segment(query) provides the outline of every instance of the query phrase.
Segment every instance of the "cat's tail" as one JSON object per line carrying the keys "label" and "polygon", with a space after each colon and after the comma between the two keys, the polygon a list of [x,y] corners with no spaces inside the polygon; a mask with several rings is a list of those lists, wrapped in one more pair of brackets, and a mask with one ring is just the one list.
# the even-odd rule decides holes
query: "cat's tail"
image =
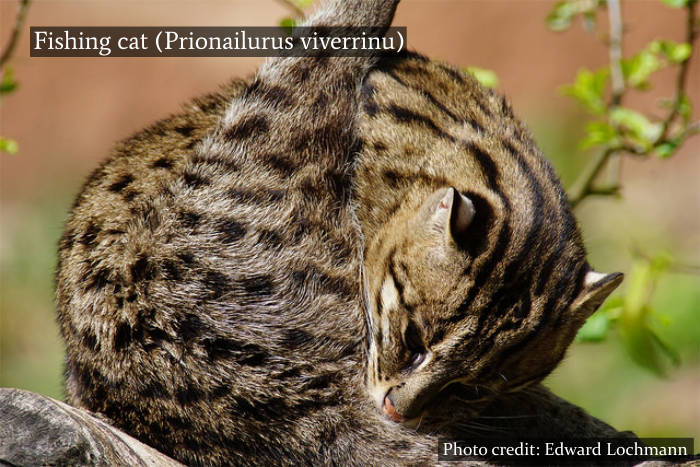
{"label": "cat's tail", "polygon": [[315,11],[305,23],[304,26],[316,26],[320,25],[342,27],[342,26],[357,27],[377,27],[386,30],[391,24],[397,6],[400,0],[358,0],[354,1],[344,0],[329,0],[320,8]]}
{"label": "cat's tail", "polygon": [[[351,28],[371,28],[373,36],[383,36],[391,24],[397,6],[400,0],[328,0],[311,15],[302,25],[307,32],[314,30],[330,31],[334,37],[340,37],[346,33],[350,33]],[[327,69],[331,74],[313,84],[316,86],[323,85],[325,81],[332,81],[341,73],[356,80],[363,78],[367,70],[376,62],[379,51],[367,51],[362,57],[347,57],[331,60],[316,64],[316,70]],[[258,79],[264,79],[287,75],[303,57],[293,58],[272,58],[258,72]],[[332,57],[332,51],[323,51],[313,54],[318,57]]]}
{"label": "cat's tail", "polygon": [[[217,132],[202,146],[202,155],[211,158],[212,153],[224,153],[223,157],[249,160],[253,152],[260,154],[282,154],[289,167],[306,167],[310,164],[333,171],[345,165],[354,140],[353,131],[361,82],[381,52],[370,51],[367,55],[355,57],[336,57],[332,50],[315,52],[312,57],[277,57],[269,59],[259,70],[255,79],[244,93],[233,101]],[[399,0],[329,0],[310,16],[304,26],[321,35],[330,30],[335,37],[352,27],[372,27],[374,34],[383,36],[390,25]]]}

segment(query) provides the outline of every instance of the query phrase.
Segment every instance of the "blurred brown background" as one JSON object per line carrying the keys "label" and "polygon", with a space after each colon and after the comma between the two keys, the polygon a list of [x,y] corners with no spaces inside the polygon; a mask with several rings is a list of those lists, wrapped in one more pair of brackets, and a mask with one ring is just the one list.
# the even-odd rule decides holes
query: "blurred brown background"
{"label": "blurred brown background", "polygon": [[[232,0],[210,1],[63,1],[33,1],[12,66],[21,87],[0,102],[0,135],[17,140],[20,149],[17,155],[0,154],[0,386],[22,387],[60,398],[62,349],[55,322],[52,285],[56,243],[68,209],[82,181],[117,141],[177,110],[187,99],[213,90],[232,77],[250,76],[261,59],[207,59],[29,58],[28,26],[254,26],[274,25],[290,12],[277,2]],[[577,24],[564,35],[548,31],[543,21],[555,2],[546,0],[444,1],[403,0],[394,24],[408,27],[409,46],[429,56],[463,66],[472,65],[494,70],[500,79],[499,90],[508,95],[516,111],[532,129],[540,145],[569,187],[588,156],[576,150],[586,115],[556,89],[572,80],[579,67],[595,68],[607,64],[607,47]],[[663,380],[632,363],[614,335],[599,344],[575,344],[565,362],[547,382],[556,391],[621,430],[631,429],[641,436],[700,436],[700,282],[697,275],[667,274],[658,285],[653,305],[668,318],[659,331],[681,354],[682,363]],[[700,265],[700,137],[693,138],[672,160],[623,161],[623,199],[587,199],[578,211],[593,266],[601,271],[628,271],[634,247],[650,254],[663,250],[689,264]],[[643,1],[623,1],[626,51],[634,52],[655,38],[683,39],[683,14],[655,0]],[[629,104],[651,112],[660,97],[671,97],[674,74],[671,70],[659,73],[651,94],[631,93]],[[0,0],[0,49],[6,45],[18,5],[15,0]],[[700,107],[700,57],[694,56],[689,78],[691,102]],[[602,16],[599,32],[608,28]]]}

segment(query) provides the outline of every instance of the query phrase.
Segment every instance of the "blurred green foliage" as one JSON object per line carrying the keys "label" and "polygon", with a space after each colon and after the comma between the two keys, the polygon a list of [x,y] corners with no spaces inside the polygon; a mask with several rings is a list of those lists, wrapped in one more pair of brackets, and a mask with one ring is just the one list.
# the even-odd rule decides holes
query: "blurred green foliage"
{"label": "blurred green foliage", "polygon": [[660,376],[666,375],[668,362],[678,367],[680,360],[678,352],[668,344],[657,329],[659,325],[668,325],[670,321],[669,315],[655,312],[650,303],[653,291],[662,275],[667,272],[671,259],[666,255],[661,255],[652,259],[640,258],[633,263],[627,275],[624,293],[616,295],[607,301],[588,321],[580,331],[577,337],[580,341],[596,342],[605,339],[613,323],[619,327],[619,336],[633,359],[636,363]]}
{"label": "blurred green foliage", "polygon": [[[693,44],[696,33],[695,0],[661,0],[668,6],[685,9],[688,42],[678,42],[662,39],[653,40],[639,52],[627,58],[622,55],[622,36],[624,31],[619,1],[590,0],[570,0],[557,3],[547,18],[549,29],[560,32],[568,29],[577,16],[582,16],[589,30],[597,26],[596,14],[600,10],[609,8],[610,37],[605,41],[610,51],[610,64],[595,70],[581,69],[572,84],[562,86],[562,92],[576,100],[594,118],[585,125],[586,134],[579,144],[580,149],[596,148],[601,152],[581,174],[570,193],[570,200],[574,206],[589,195],[596,194],[616,195],[618,190],[617,171],[612,175],[616,178],[604,188],[595,188],[594,182],[611,157],[627,153],[640,157],[655,155],[661,158],[669,158],[678,150],[686,139],[700,130],[692,121],[692,106],[685,92],[687,66],[693,51]],[[636,256],[629,269],[623,290],[609,299],[602,308],[591,317],[579,332],[578,339],[584,342],[601,342],[609,336],[611,329],[616,329],[618,338],[635,363],[659,376],[667,375],[669,365],[679,366],[680,358],[672,339],[665,338],[659,330],[660,323],[668,323],[671,319],[668,314],[657,313],[651,304],[655,287],[674,262],[668,253],[661,253],[651,258],[644,252]],[[660,107],[665,110],[664,118],[655,118],[623,105],[623,98],[629,89],[650,91],[652,74],[669,66],[679,67],[674,99],[660,101]],[[693,332],[700,342],[700,325]]]}

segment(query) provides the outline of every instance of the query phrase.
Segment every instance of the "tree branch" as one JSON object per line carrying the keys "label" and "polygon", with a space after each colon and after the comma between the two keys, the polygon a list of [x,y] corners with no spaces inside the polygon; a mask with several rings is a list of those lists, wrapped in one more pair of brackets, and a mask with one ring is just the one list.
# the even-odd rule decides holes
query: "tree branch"
{"label": "tree branch", "polygon": [[[683,98],[685,95],[685,91],[689,66],[691,57],[690,56],[680,64],[680,69],[677,76],[676,83],[676,93],[673,106],[669,115],[662,123],[662,130],[654,146],[664,141],[668,138],[668,133],[673,122],[678,115]],[[687,6],[686,35],[685,41],[692,46],[697,37],[698,30],[695,27],[695,14],[697,5],[697,1],[689,1]]]}
{"label": "tree branch", "polygon": [[585,198],[592,193],[592,186],[593,182],[612,154],[616,152],[616,150],[612,148],[607,148],[596,156],[584,169],[584,170],[570,190],[568,196],[570,206],[574,208]]}
{"label": "tree branch", "polygon": [[612,89],[610,107],[616,107],[620,105],[625,91],[625,85],[621,62],[623,54],[622,51],[622,34],[623,30],[620,0],[608,0],[610,41],[609,46],[609,55],[611,74]]}
{"label": "tree branch", "polygon": [[[593,183],[612,157],[618,158],[625,154],[629,155],[644,156],[648,155],[654,148],[668,140],[671,126],[678,116],[685,94],[690,57],[682,62],[676,79],[676,90],[674,100],[669,115],[663,120],[661,130],[656,140],[646,149],[638,148],[625,143],[612,147],[606,148],[595,157],[583,171],[568,193],[570,206],[574,208],[589,195],[599,194],[614,194],[619,191],[619,187],[615,179],[608,186],[601,188],[594,188]],[[618,106],[621,102],[626,90],[621,68],[622,50],[621,43],[622,25],[620,4],[619,0],[608,0],[610,21],[610,63],[612,87],[611,107]],[[692,0],[686,7],[687,12],[686,27],[686,42],[692,46],[698,35],[698,31],[695,26],[695,14],[698,1]],[[695,122],[684,129],[679,136],[683,139],[700,131],[700,122]]]}
{"label": "tree branch", "polygon": [[16,18],[14,27],[7,47],[0,57],[0,70],[11,57],[16,46],[26,15],[29,6],[30,0],[20,0],[19,10]]}

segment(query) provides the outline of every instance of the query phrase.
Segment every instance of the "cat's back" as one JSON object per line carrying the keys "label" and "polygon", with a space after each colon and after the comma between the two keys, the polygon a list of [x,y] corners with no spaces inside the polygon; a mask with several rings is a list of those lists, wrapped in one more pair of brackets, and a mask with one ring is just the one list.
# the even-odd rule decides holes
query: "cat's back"
{"label": "cat's back", "polygon": [[[299,436],[322,436],[330,427],[317,421],[353,409],[345,404],[359,390],[359,371],[364,322],[353,297],[358,296],[353,238],[337,213],[332,224],[316,217],[316,211],[300,212],[303,196],[293,165],[264,153],[226,159],[198,149],[216,129],[232,101],[251,83],[237,82],[185,106],[184,112],[160,122],[118,145],[112,156],[90,176],[76,200],[60,242],[57,280],[58,320],[67,345],[66,394],[69,403],[105,415],[115,425],[175,458],[233,460],[232,451],[247,459],[271,455],[265,444],[268,436],[280,438],[299,431]],[[303,447],[291,442],[274,455],[295,459],[312,457]],[[356,381],[344,387],[340,381]]]}
{"label": "cat's back", "polygon": [[[220,93],[211,94],[188,103],[180,113],[160,121],[118,144],[109,158],[93,171],[84,184],[74,203],[59,245],[59,281],[73,279],[75,283],[92,283],[100,290],[108,279],[99,275],[90,280],[89,276],[98,272],[98,264],[89,264],[84,256],[102,258],[105,249],[116,244],[125,247],[145,232],[134,224],[142,221],[153,222],[155,213],[166,199],[171,199],[177,194],[169,191],[178,179],[187,180],[185,171],[194,155],[194,147],[204,136],[214,128],[224,112],[231,97],[241,92],[245,84],[241,81],[232,83],[222,89]],[[62,277],[61,272],[68,267],[73,277]],[[193,177],[188,175],[191,182]]]}

